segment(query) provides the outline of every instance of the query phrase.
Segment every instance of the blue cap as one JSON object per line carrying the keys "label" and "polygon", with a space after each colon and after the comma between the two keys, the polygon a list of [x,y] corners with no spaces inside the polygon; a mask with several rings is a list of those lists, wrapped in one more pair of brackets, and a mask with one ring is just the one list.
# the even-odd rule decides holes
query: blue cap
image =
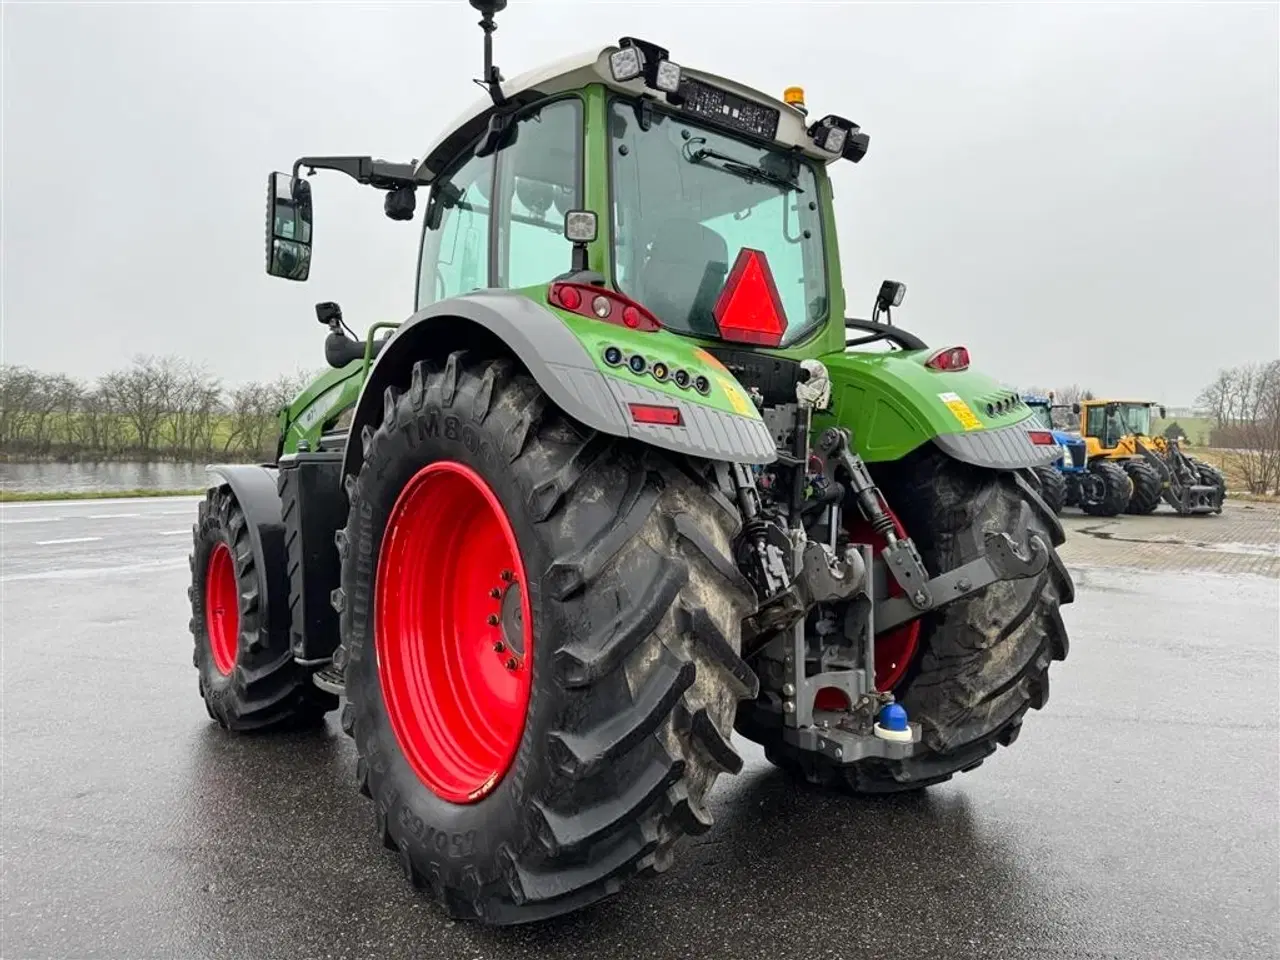
{"label": "blue cap", "polygon": [[902,706],[896,703],[888,703],[879,711],[878,722],[883,729],[894,731],[905,731],[909,729],[907,712]]}

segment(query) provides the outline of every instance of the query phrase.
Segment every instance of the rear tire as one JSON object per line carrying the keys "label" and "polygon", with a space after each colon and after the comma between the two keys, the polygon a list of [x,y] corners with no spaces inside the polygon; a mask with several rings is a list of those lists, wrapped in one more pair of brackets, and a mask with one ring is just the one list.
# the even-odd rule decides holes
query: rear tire
{"label": "rear tire", "polygon": [[247,518],[229,487],[221,486],[210,490],[199,507],[189,563],[193,579],[188,591],[192,612],[189,628],[194,640],[193,663],[199,673],[199,689],[210,717],[226,729],[239,732],[274,728],[311,726],[323,721],[324,714],[338,706],[338,698],[313,686],[310,671],[294,662],[287,627],[275,630],[267,621],[263,599],[266,589],[251,548]]}
{"label": "rear tire", "polygon": [[1051,466],[1035,468],[1035,473],[1040,483],[1040,493],[1041,497],[1054,515],[1060,515],[1065,504],[1067,494],[1065,477],[1060,471]]}
{"label": "rear tire", "polygon": [[1015,741],[1027,709],[1040,709],[1048,701],[1050,663],[1066,658],[1069,640],[1058,608],[1074,599],[1074,586],[1055,548],[1066,540],[1061,526],[1021,476],[967,466],[933,449],[875,469],[877,483],[919,550],[931,575],[955,568],[977,557],[982,532],[1008,532],[1017,539],[1033,530],[1050,548],[1050,561],[1039,577],[999,582],[922,618],[918,651],[904,678],[894,688],[895,697],[922,726],[926,752],[902,761],[868,759],[845,767],[785,743],[778,728],[751,727],[747,710],[740,713],[740,732],[765,746],[767,760],[814,783],[858,793],[891,793],[923,788],[979,766],[998,747]]}
{"label": "rear tire", "polygon": [[1109,517],[1118,515],[1126,509],[1132,493],[1133,483],[1123,469],[1115,463],[1104,461],[1094,461],[1081,479],[1080,506],[1083,512],[1091,516]]}
{"label": "rear tire", "polygon": [[[340,609],[348,701],[342,725],[356,740],[359,790],[373,800],[378,831],[413,885],[428,889],[452,917],[503,925],[527,922],[575,910],[617,892],[628,877],[666,869],[680,838],[706,830],[712,822],[704,801],[719,773],[737,773],[742,762],[730,743],[737,701],[756,695],[756,678],[739,657],[741,621],[756,606],[749,586],[736,571],[729,548],[740,523],[736,510],[698,468],[637,444],[596,433],[567,418],[509,359],[469,362],[455,352],[442,370],[419,362],[408,390],[387,389],[384,422],[362,436],[363,462],[358,477],[348,482],[351,514],[338,539],[343,574],[334,605]],[[395,725],[379,663],[395,631],[374,609],[386,530],[401,492],[427,465],[447,462],[478,476],[495,499],[527,577],[529,611],[527,704],[508,767],[496,767],[472,799],[456,802],[429,785],[402,748]],[[445,645],[451,621],[423,619],[423,650]],[[432,732],[453,751],[466,747],[446,726]],[[406,565],[397,591],[417,590],[412,573],[426,568]],[[441,572],[469,554],[431,555]],[[428,588],[441,596],[470,584]],[[476,638],[495,644],[479,622]]]}
{"label": "rear tire", "polygon": [[1163,481],[1155,469],[1146,462],[1139,460],[1127,461],[1124,468],[1134,487],[1125,511],[1130,514],[1143,515],[1152,513],[1162,500]]}

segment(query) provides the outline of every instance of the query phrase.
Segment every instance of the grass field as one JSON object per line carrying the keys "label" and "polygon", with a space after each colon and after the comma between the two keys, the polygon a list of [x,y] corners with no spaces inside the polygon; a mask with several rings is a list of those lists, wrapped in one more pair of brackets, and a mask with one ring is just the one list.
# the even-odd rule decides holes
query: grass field
{"label": "grass field", "polygon": [[1161,419],[1157,418],[1152,420],[1152,435],[1161,435],[1168,426],[1176,422],[1185,432],[1191,446],[1198,448],[1205,448],[1209,445],[1214,422],[1211,418],[1177,418]]}
{"label": "grass field", "polygon": [[37,443],[34,424],[28,423],[0,449],[0,454],[15,460],[50,457],[103,457],[108,459],[135,458],[225,455],[257,456],[274,448],[276,419],[266,416],[240,421],[228,414],[212,413],[197,431],[192,424],[184,430],[177,430],[172,417],[162,417],[145,449],[131,420],[120,414],[92,416],[82,413],[54,412],[47,417]]}
{"label": "grass field", "polygon": [[1242,451],[1228,451],[1213,449],[1192,449],[1188,453],[1222,470],[1226,478],[1229,497],[1275,502],[1280,500],[1276,490],[1266,494],[1254,494],[1249,492],[1242,471],[1243,458],[1257,455]]}

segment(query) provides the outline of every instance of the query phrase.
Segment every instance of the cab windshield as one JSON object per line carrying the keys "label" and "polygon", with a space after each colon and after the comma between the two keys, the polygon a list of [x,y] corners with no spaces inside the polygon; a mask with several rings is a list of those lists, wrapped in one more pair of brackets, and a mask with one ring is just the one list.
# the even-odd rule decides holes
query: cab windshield
{"label": "cab windshield", "polygon": [[1031,413],[1031,422],[1036,426],[1045,429],[1055,429],[1052,418],[1050,408],[1045,405],[1034,404],[1030,405]]}
{"label": "cab windshield", "polygon": [[613,239],[617,289],[650,309],[669,330],[710,338],[718,336],[712,310],[739,252],[746,247],[764,253],[786,315],[782,346],[796,342],[827,317],[828,299],[816,175],[808,162],[780,150],[750,144],[679,117],[653,110],[645,130],[632,103],[614,100],[610,108]]}
{"label": "cab windshield", "polygon": [[1093,406],[1089,408],[1087,428],[1090,435],[1108,438],[1112,444],[1122,437],[1132,434],[1150,436],[1151,408],[1146,404],[1124,403]]}

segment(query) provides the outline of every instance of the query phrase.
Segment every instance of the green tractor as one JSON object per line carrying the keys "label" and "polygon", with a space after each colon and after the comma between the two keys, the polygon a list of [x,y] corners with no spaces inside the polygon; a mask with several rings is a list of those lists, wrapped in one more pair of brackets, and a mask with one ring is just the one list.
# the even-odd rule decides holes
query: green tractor
{"label": "green tractor", "polygon": [[972,769],[1017,737],[1027,711],[1047,703],[1049,666],[1069,648],[1060,609],[1075,589],[1056,551],[1065,534],[1039,494],[1034,470],[1061,453],[1016,395],[971,368],[965,347],[932,348],[890,321],[905,288],[884,283],[870,320],[847,318],[829,174],[866,154],[868,135],[837,114],[811,119],[796,89],[780,99],[675,62],[662,47],[633,37],[507,82],[492,63],[490,39],[502,0],[471,0],[483,17],[486,97],[417,162],[308,156],[268,180],[267,273],[301,282],[311,271],[313,173],[334,170],[383,192],[389,218],[409,221],[423,199],[414,313],[351,335],[336,304],[319,304],[330,370],[282,413],[276,463],[216,466],[195,527],[190,596],[198,683],[210,716],[231,732],[312,726],[336,709],[357,750],[355,778],[404,874],[455,917],[509,925],[566,913],[615,893],[631,878],[665,871],[682,840],[712,826],[707,796],[718,776],[742,769],[734,734],[762,745],[768,761],[804,780],[863,795],[918,790]]}

